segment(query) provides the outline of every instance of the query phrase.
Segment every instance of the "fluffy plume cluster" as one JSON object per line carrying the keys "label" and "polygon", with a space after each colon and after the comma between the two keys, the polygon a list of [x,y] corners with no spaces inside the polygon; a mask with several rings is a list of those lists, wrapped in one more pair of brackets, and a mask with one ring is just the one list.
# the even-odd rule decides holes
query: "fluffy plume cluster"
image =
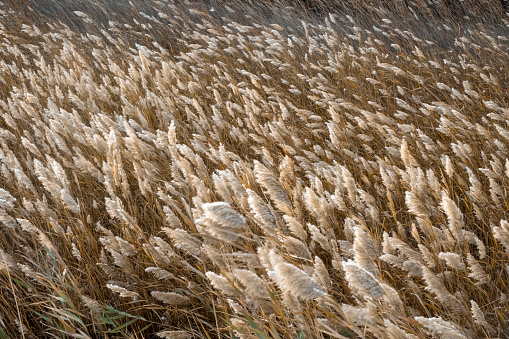
{"label": "fluffy plume cluster", "polygon": [[447,1],[381,1],[374,3],[360,0],[324,13],[317,1],[306,1],[310,11],[267,2],[219,1],[88,1],[86,8],[76,8],[76,1],[0,1],[0,299],[0,338],[66,337],[81,338],[121,337],[126,338],[508,338],[509,206],[509,22],[498,1],[482,1],[487,18],[476,16],[477,2],[465,0],[453,10]]}

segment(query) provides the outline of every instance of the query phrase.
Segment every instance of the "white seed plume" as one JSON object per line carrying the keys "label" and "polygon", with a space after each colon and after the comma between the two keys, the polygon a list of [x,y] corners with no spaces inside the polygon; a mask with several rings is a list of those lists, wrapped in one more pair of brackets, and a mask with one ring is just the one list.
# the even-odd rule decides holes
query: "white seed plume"
{"label": "white seed plume", "polygon": [[228,203],[224,202],[216,202],[212,203],[206,203],[201,206],[204,212],[204,220],[218,225],[222,227],[233,229],[241,229],[245,227],[246,223],[245,218],[235,211]]}
{"label": "white seed plume", "polygon": [[180,294],[172,292],[171,292],[152,291],[151,294],[153,297],[161,301],[166,304],[173,305],[180,305],[188,303],[190,300],[189,298]]}
{"label": "white seed plume", "polygon": [[205,274],[210,281],[213,287],[217,289],[222,293],[223,293],[228,296],[239,296],[240,292],[233,286],[228,281],[224,276],[223,276],[210,271]]}
{"label": "white seed plume", "polygon": [[322,296],[327,295],[323,288],[302,270],[291,264],[284,261],[282,257],[278,255],[272,249],[270,252],[270,259],[273,270],[271,276],[282,290],[292,294],[303,300],[315,299]]}
{"label": "white seed plume", "polygon": [[16,201],[16,199],[7,191],[3,189],[0,189],[0,207],[5,209],[8,210],[13,208]]}
{"label": "white seed plume", "polygon": [[206,227],[206,231],[218,238],[232,243],[238,239],[243,231],[243,229],[246,225],[246,219],[237,212],[226,202],[215,202],[213,203],[206,203],[202,205],[203,214],[202,218],[196,220],[196,223]]}
{"label": "white seed plume", "polygon": [[128,290],[124,288],[114,284],[106,284],[107,288],[108,288],[114,292],[119,293],[120,296],[123,297],[128,297],[132,298],[139,297],[139,294],[135,292],[131,291]]}
{"label": "white seed plume", "polygon": [[251,296],[255,298],[270,299],[270,295],[267,289],[263,280],[256,274],[248,270],[237,269],[233,271],[235,278],[239,280],[246,288],[246,292]]}
{"label": "white seed plume", "polygon": [[267,192],[271,198],[277,208],[284,213],[288,215],[292,215],[292,205],[290,200],[287,194],[284,190],[282,185],[272,172],[259,162],[255,160],[254,165],[254,173],[257,181]]}
{"label": "white seed plume", "polygon": [[465,310],[463,306],[445,287],[443,283],[430,269],[423,265],[423,277],[426,283],[426,290],[427,290],[435,294],[438,300],[456,312],[460,314],[464,314]]}
{"label": "white seed plume", "polygon": [[460,255],[456,253],[447,252],[440,252],[438,256],[440,259],[445,260],[448,266],[454,269],[459,270],[463,270],[465,269],[465,265],[462,261]]}
{"label": "white seed plume", "polygon": [[345,272],[345,277],[348,283],[352,288],[356,289],[364,296],[376,299],[381,298],[385,293],[384,289],[380,285],[378,281],[373,274],[359,266],[355,261],[349,260],[350,261],[343,262],[342,265]]}
{"label": "white seed plume", "polygon": [[447,216],[448,220],[449,229],[451,233],[457,241],[462,241],[463,237],[463,229],[464,225],[463,220],[463,214],[454,202],[454,201],[449,198],[446,192],[442,192],[442,197],[441,206]]}
{"label": "white seed plume", "polygon": [[425,327],[435,336],[441,339],[465,339],[466,337],[458,328],[449,322],[445,321],[441,317],[431,318],[419,317],[415,317],[415,320],[421,324]]}
{"label": "white seed plume", "polygon": [[375,261],[378,256],[377,250],[372,239],[370,237],[361,227],[357,226],[353,228],[355,236],[353,245],[354,255],[354,261],[361,267],[369,272],[375,277],[379,277],[379,271]]}
{"label": "white seed plume", "polygon": [[304,227],[296,218],[286,215],[284,215],[283,218],[287,225],[290,231],[301,240],[306,241],[308,237],[308,235]]}
{"label": "white seed plume", "polygon": [[156,267],[147,267],[144,272],[148,272],[154,274],[155,277],[160,280],[174,279],[176,278],[175,275],[162,268]]}
{"label": "white seed plume", "polygon": [[471,272],[468,276],[472,278],[476,281],[476,285],[486,284],[490,282],[490,277],[485,271],[480,263],[469,253],[467,255],[467,261],[469,268]]}
{"label": "white seed plume", "polygon": [[498,240],[503,244],[507,251],[509,251],[509,223],[505,220],[501,220],[500,223],[500,227],[497,226],[493,227],[493,231],[494,237]]}
{"label": "white seed plume", "polygon": [[275,217],[268,207],[258,195],[253,191],[247,188],[248,197],[249,195],[248,201],[251,211],[255,217],[260,223],[261,227],[269,232],[276,229]]}

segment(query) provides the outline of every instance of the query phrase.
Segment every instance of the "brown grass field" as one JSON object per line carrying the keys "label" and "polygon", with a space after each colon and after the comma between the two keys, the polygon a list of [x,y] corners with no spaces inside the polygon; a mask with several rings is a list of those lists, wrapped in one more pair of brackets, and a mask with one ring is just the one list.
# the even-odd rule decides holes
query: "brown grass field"
{"label": "brown grass field", "polygon": [[403,339],[408,338],[509,338],[509,13],[507,1],[483,0],[306,1],[48,0],[4,0],[0,7],[0,338],[258,338],[262,339],[347,338]]}

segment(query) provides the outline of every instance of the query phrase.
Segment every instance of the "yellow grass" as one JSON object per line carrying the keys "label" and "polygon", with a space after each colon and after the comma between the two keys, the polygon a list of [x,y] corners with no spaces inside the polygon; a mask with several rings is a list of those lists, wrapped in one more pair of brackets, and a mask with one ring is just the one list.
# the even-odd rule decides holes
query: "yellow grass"
{"label": "yellow grass", "polygon": [[201,2],[161,1],[129,2],[5,1],[0,9],[0,338],[503,338],[508,337],[509,224],[508,219],[509,188],[508,19],[500,2],[385,1],[303,2]]}

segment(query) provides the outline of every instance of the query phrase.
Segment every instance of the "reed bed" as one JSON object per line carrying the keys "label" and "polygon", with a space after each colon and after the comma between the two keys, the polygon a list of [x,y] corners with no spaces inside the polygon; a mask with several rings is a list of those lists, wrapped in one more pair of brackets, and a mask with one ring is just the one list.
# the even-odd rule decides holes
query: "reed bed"
{"label": "reed bed", "polygon": [[509,191],[509,18],[504,14],[503,1],[463,2],[461,12],[446,1],[357,2],[303,2],[291,7],[282,2],[82,1],[1,2],[0,22],[0,338],[505,338],[509,337]]}

